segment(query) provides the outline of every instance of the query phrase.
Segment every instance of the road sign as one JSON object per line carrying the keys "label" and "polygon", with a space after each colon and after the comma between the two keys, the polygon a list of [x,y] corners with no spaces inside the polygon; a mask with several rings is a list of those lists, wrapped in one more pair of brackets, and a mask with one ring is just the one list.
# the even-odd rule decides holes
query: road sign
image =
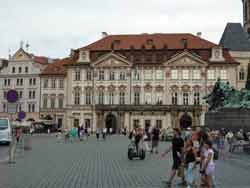
{"label": "road sign", "polygon": [[16,105],[18,104],[15,103],[8,103],[8,113],[13,114],[15,114],[17,109],[16,110]]}
{"label": "road sign", "polygon": [[16,90],[11,89],[11,91],[10,89],[7,93],[7,100],[9,103],[13,103],[17,102],[18,98],[18,94]]}

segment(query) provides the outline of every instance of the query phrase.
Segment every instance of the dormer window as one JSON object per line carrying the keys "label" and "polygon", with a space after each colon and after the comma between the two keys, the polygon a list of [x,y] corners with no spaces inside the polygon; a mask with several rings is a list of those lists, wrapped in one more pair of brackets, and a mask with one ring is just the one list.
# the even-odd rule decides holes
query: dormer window
{"label": "dormer window", "polygon": [[212,55],[210,59],[211,62],[220,62],[225,61],[224,57],[223,56],[223,49],[220,47],[214,47],[216,48],[212,48]]}
{"label": "dormer window", "polygon": [[82,51],[79,51],[79,57],[78,62],[86,63],[90,61],[89,56],[89,51],[84,50],[80,50]]}

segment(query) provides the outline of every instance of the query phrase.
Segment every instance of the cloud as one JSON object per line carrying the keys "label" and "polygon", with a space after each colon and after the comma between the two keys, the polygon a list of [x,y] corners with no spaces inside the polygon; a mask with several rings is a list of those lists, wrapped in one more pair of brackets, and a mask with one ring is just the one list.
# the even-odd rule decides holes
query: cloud
{"label": "cloud", "polygon": [[207,1],[195,0],[177,0],[173,1],[161,0],[128,0],[124,1],[118,0],[38,0],[24,0],[20,1],[12,0],[8,0],[1,4],[0,11],[1,22],[0,29],[0,39],[1,43],[0,52],[0,57],[7,57],[9,48],[14,52],[19,46],[20,40],[29,41],[32,53],[54,57],[63,57],[68,55],[70,48],[77,48],[99,39],[102,31],[114,34],[123,33],[165,33],[186,32],[195,33],[200,31],[203,33],[203,37],[217,43],[221,36],[227,22],[241,22],[242,18],[242,2],[233,0],[211,0]]}

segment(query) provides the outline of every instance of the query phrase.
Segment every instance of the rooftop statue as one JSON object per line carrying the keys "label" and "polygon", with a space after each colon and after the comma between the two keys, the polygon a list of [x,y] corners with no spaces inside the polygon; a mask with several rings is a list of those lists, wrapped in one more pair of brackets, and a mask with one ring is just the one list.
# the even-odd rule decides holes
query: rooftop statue
{"label": "rooftop statue", "polygon": [[248,74],[245,88],[244,88],[239,91],[234,88],[230,86],[229,82],[226,83],[221,81],[219,77],[217,81],[212,92],[206,96],[204,98],[209,106],[209,111],[218,111],[223,108],[241,108],[250,109],[250,64],[248,64]]}

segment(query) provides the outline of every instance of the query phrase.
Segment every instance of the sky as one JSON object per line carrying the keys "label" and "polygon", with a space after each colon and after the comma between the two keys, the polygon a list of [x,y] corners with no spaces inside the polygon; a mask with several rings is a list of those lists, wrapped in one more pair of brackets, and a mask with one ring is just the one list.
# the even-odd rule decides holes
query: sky
{"label": "sky", "polygon": [[84,46],[97,40],[101,39],[101,32],[106,32],[109,34],[129,34],[152,33],[193,33],[202,32],[202,37],[218,44],[225,27],[228,22],[242,22],[242,0],[122,0],[25,0],[6,0],[1,2],[0,11],[0,58],[7,58],[9,53],[13,54],[19,49],[21,40],[30,45],[28,51],[37,55],[47,56],[53,58],[58,58],[67,57],[70,53],[71,48],[76,49]]}

